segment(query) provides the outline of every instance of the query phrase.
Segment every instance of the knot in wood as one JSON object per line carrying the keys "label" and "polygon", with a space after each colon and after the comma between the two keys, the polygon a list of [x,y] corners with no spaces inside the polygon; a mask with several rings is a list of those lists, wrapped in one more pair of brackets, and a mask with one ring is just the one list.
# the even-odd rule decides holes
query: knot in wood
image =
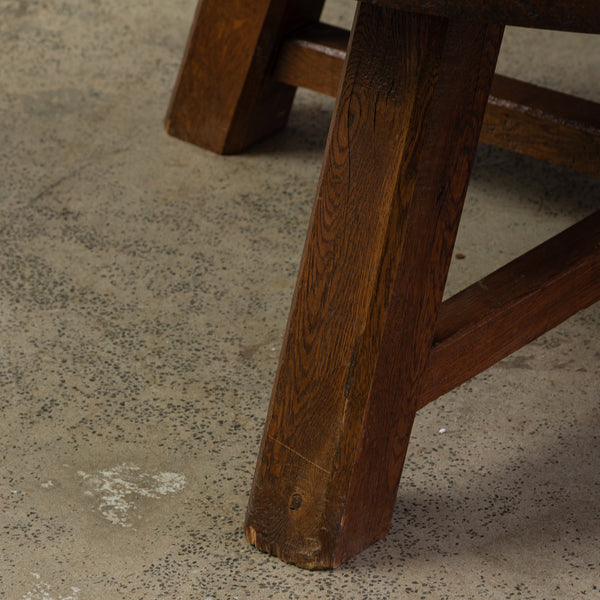
{"label": "knot in wood", "polygon": [[290,501],[290,505],[289,507],[291,511],[297,511],[301,506],[303,502],[303,498],[302,497],[299,493],[294,493],[296,494],[293,494]]}

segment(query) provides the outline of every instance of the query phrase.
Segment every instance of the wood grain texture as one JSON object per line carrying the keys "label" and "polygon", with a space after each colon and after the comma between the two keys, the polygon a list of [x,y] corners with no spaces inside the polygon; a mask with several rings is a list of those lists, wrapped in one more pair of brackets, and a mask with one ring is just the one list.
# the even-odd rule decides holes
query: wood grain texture
{"label": "wood grain texture", "polygon": [[600,3],[596,0],[367,0],[381,5],[404,10],[439,16],[477,20],[481,22],[528,27],[592,33],[600,33]]}
{"label": "wood grain texture", "polygon": [[295,28],[318,19],[325,0],[199,0],[196,12],[166,118],[166,128],[171,135],[220,153],[235,153],[282,128],[286,122],[294,95],[294,89],[273,79],[272,71],[277,51],[284,35]]}
{"label": "wood grain texture", "polygon": [[600,300],[600,212],[597,212],[444,302],[442,307],[418,405],[419,409],[484,370],[562,322],[577,312]]}
{"label": "wood grain texture", "polygon": [[[403,236],[377,361],[351,476],[342,541],[342,560],[347,559],[361,550],[361,541],[385,535],[391,523],[400,478],[409,442],[410,427],[418,406],[423,373],[428,360],[460,218],[483,119],[487,99],[501,43],[504,27],[451,19],[445,33],[445,43],[436,75],[429,113],[422,122],[422,146],[418,160]],[[419,86],[429,86],[423,79]],[[401,196],[408,190],[401,188]]]}
{"label": "wood grain texture", "polygon": [[499,75],[495,75],[482,130],[481,141],[573,169],[592,176],[600,176],[600,104]]}
{"label": "wood grain texture", "polygon": [[[494,78],[484,120],[480,141],[573,169],[586,174],[600,176],[600,104],[496,74]],[[275,77],[286,84],[307,88],[334,96],[337,92],[345,58],[345,49],[349,35],[344,29],[319,24],[312,25],[295,32],[285,40],[276,69]]]}
{"label": "wood grain texture", "polygon": [[333,97],[337,96],[345,60],[350,34],[348,30],[321,23],[309,25],[292,33],[284,39],[274,72],[274,77],[283,83],[293,86],[307,88]]}
{"label": "wood grain texture", "polygon": [[316,23],[296,31],[285,39],[278,57],[274,75],[277,80],[292,86],[306,88],[335,97],[339,87],[349,39],[349,31],[321,23]]}
{"label": "wood grain texture", "polygon": [[[419,378],[426,364],[473,157],[503,28],[413,15],[360,2],[327,145],[324,162],[268,414],[245,524],[246,536],[257,547],[306,568],[327,568],[336,566],[387,533],[417,403]],[[400,360],[401,370],[390,368]]]}

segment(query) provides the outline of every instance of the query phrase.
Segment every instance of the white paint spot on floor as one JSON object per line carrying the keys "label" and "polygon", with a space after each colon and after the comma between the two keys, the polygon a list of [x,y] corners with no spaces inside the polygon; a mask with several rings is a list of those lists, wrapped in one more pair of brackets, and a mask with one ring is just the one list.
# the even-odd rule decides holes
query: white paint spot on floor
{"label": "white paint spot on floor", "polygon": [[71,587],[68,595],[56,594],[52,591],[51,586],[47,583],[40,581],[41,577],[39,573],[30,573],[37,581],[34,586],[33,589],[21,597],[21,600],[79,600],[79,595],[80,589],[76,587]]}
{"label": "white paint spot on floor", "polygon": [[41,487],[48,489],[53,487],[54,485],[52,481],[50,480],[46,482],[41,484]]}
{"label": "white paint spot on floor", "polygon": [[177,473],[165,472],[153,474],[142,472],[141,467],[128,463],[124,463],[111,469],[100,471],[90,474],[78,470],[78,474],[91,489],[83,493],[87,495],[99,496],[99,504],[98,509],[104,517],[112,523],[124,527],[131,527],[132,525],[129,520],[129,512],[136,507],[136,500],[140,497],[157,499],[168,494],[173,494],[182,491],[186,483],[185,476]]}

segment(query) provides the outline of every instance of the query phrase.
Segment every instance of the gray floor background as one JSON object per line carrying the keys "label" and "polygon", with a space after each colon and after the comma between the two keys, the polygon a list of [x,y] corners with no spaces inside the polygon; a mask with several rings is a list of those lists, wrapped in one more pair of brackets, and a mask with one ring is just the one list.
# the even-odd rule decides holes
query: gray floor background
{"label": "gray floor background", "polygon": [[[600,366],[600,306],[594,306],[419,413],[389,537],[334,572],[308,573],[261,554],[247,544],[240,529],[332,107],[331,99],[300,91],[287,131],[241,156],[219,157],[165,135],[162,123],[194,10],[194,0],[125,4],[111,0],[0,0],[0,598],[10,600],[251,599],[549,599],[600,598]],[[453,292],[600,207],[600,181],[483,145],[479,151],[456,250],[466,257],[452,266],[448,289]],[[600,101],[599,40],[588,36],[508,30],[500,63],[501,71]],[[329,0],[325,19],[348,25],[354,2]]]}

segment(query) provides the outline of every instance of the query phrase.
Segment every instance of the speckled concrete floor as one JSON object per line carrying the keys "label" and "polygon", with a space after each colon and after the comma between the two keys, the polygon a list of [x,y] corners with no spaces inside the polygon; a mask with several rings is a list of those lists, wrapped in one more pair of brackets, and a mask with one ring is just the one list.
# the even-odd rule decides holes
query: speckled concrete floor
{"label": "speckled concrete floor", "polygon": [[[166,136],[162,123],[194,8],[194,0],[125,4],[111,0],[4,0],[0,2],[0,384],[0,599],[17,600],[215,599],[511,598],[534,599],[600,598],[600,411],[600,305],[589,309],[419,414],[390,536],[334,572],[307,573],[260,554],[245,542],[241,527],[259,441],[332,106],[331,99],[300,92],[288,130],[242,156],[222,158]],[[449,286],[454,291],[600,206],[600,181],[494,149],[480,148],[457,248],[466,258],[453,266]],[[501,61],[504,70],[592,98],[600,98],[597,41],[587,37],[509,30]],[[326,15],[330,22],[348,23],[353,3],[331,0]]]}

